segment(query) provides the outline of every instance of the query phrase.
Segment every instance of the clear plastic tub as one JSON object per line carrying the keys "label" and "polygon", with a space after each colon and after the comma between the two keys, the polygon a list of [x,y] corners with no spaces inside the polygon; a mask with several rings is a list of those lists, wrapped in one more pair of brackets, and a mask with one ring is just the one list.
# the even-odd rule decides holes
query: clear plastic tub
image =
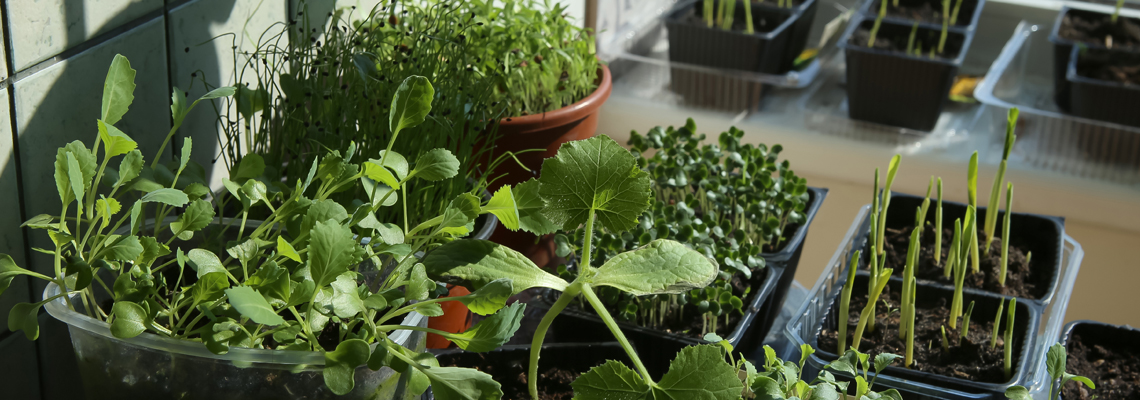
{"label": "clear plastic tub", "polygon": [[[870,204],[860,209],[839,247],[818,280],[809,292],[806,300],[797,312],[793,314],[784,331],[785,336],[794,349],[803,344],[816,342],[815,336],[829,309],[830,303],[845,283],[844,271],[853,250],[862,249],[863,243],[858,242],[858,230],[869,214]],[[1017,383],[1027,387],[1036,395],[1046,390],[1049,378],[1045,368],[1045,348],[1055,342],[1064,325],[1064,317],[1083,255],[1082,247],[1070,237],[1065,236],[1062,252],[1062,262],[1059,281],[1052,301],[1042,309],[1039,327],[1026,361],[1027,369],[1022,380]],[[988,398],[975,394],[963,393],[892,376],[885,373],[876,380],[879,387],[891,387],[906,391],[921,398],[949,399],[954,398]],[[828,362],[816,355],[812,355],[807,361],[807,368],[821,370]],[[903,396],[910,400],[911,396]]]}
{"label": "clear plastic tub", "polygon": [[[1050,27],[1024,21],[1019,24],[999,56],[975,91],[975,97],[986,105],[988,116],[979,119],[977,129],[1004,130],[1007,110],[1016,107],[1020,109],[1020,118],[1017,128],[1018,139],[1010,157],[1011,163],[1073,175],[1135,186],[1140,186],[1140,128],[1081,118],[1063,113],[1054,102],[1053,46],[1048,39]],[[991,146],[1001,147],[1002,135],[993,135]]]}

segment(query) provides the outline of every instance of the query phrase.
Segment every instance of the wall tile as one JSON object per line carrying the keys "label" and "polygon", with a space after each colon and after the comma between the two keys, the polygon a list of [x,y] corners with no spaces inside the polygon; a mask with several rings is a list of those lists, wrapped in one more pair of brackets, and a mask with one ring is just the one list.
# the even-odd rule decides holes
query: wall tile
{"label": "wall tile", "polygon": [[[19,192],[17,182],[17,172],[13,141],[14,137],[11,131],[8,88],[0,88],[0,204],[6,205],[7,212],[0,213],[0,253],[7,254],[20,266],[27,266],[25,255],[23,231],[19,226],[23,221],[18,209],[19,201]],[[26,277],[20,276],[12,282],[8,290],[0,298],[0,321],[7,321],[8,310],[16,303],[30,301]],[[7,324],[0,325],[0,336],[8,331]]]}
{"label": "wall tile", "polygon": [[28,340],[22,333],[0,335],[0,386],[4,391],[4,397],[8,399],[37,400],[41,398],[39,383],[39,373],[36,350],[36,343]]}
{"label": "wall tile", "polygon": [[[234,81],[235,50],[238,53],[238,62],[245,63],[248,58],[239,52],[251,52],[258,48],[257,42],[271,25],[285,20],[288,11],[286,0],[268,0],[261,2],[226,0],[195,0],[179,6],[169,11],[168,38],[170,49],[171,81],[174,86],[188,92],[190,101],[199,97],[207,91],[202,83],[203,77],[211,87],[232,85]],[[200,103],[187,118],[180,130],[180,137],[193,137],[194,145],[191,158],[207,169],[207,175],[213,174],[212,185],[215,189],[221,188],[220,177],[229,176],[222,161],[211,163],[219,153],[217,117],[213,107],[206,103]],[[210,39],[228,33],[238,33],[237,37],[229,35],[210,41]],[[272,29],[277,32],[283,29],[280,25]],[[248,78],[250,85],[255,85],[254,79]],[[223,100],[215,100],[216,104],[224,104]]]}
{"label": "wall tile", "polygon": [[[15,82],[15,113],[24,185],[24,197],[27,215],[56,214],[60,211],[60,203],[54,181],[54,156],[58,148],[73,140],[80,140],[90,148],[97,134],[95,120],[99,117],[103,83],[110,63],[117,52],[127,57],[136,71],[134,101],[125,117],[115,125],[139,143],[139,148],[148,162],[152,159],[170,127],[169,95],[163,21],[161,16],[121,35]],[[28,236],[32,246],[52,249],[52,243],[42,231],[31,231]],[[51,257],[36,252],[30,263],[41,272],[52,271]],[[32,289],[34,293],[43,289],[40,285]]]}
{"label": "wall tile", "polygon": [[84,387],[79,380],[80,372],[71,339],[68,325],[56,319],[46,312],[42,312],[39,317],[41,329],[41,335],[37,341],[40,373],[40,387],[43,400],[85,400]]}
{"label": "wall tile", "polygon": [[[8,55],[6,47],[5,33],[0,29],[0,80],[7,78],[10,74],[7,69],[7,64],[6,60]],[[5,7],[0,7],[0,20],[4,20],[5,14],[3,8]]]}
{"label": "wall tile", "polygon": [[162,0],[23,0],[6,2],[13,47],[12,55],[14,67],[19,71],[73,47],[91,38],[114,29],[162,7]]}

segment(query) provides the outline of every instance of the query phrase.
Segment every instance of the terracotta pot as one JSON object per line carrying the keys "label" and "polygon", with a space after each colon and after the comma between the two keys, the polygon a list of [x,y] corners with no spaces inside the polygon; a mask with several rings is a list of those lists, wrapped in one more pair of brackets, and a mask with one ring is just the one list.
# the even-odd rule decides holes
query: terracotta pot
{"label": "terracotta pot", "polygon": [[[440,304],[445,314],[438,317],[429,317],[428,322],[428,328],[454,333],[459,333],[468,329],[472,324],[472,316],[464,304],[458,301],[447,301]],[[442,349],[446,348],[450,345],[450,341],[443,337],[433,333],[427,333],[426,348]],[[449,285],[449,294],[445,297],[456,297],[465,296],[471,293],[467,289],[461,286],[453,285]]]}
{"label": "terracotta pot", "polygon": [[[542,149],[546,150],[520,154],[516,157],[531,171],[526,171],[513,161],[504,162],[493,172],[491,176],[504,176],[496,181],[492,191],[505,184],[515,185],[536,176],[544,160],[555,155],[562,144],[571,141],[585,139],[595,136],[601,107],[612,93],[612,78],[608,67],[600,64],[597,88],[594,93],[571,105],[557,110],[538,114],[502,119],[499,124],[498,137],[491,159],[509,151],[516,152],[531,149]],[[534,235],[523,232],[512,232],[500,225],[492,235],[491,240],[508,246],[531,258],[541,268],[553,260],[554,243],[548,238],[539,239]]]}

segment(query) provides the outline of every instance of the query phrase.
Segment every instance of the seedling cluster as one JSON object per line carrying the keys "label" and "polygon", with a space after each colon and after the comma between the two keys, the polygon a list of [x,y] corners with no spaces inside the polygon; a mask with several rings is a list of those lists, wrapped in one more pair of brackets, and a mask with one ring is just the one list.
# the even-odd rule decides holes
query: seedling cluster
{"label": "seedling cluster", "polygon": [[[957,0],[951,8],[952,0],[942,0],[941,29],[937,47],[932,47],[926,55],[932,59],[937,55],[942,55],[945,49],[945,45],[948,37],[949,27],[956,24],[963,0]],[[882,0],[872,27],[868,40],[867,47],[874,47],[882,21],[887,15],[888,6],[886,0]],[[916,42],[919,26],[919,20],[913,22],[909,36],[905,53],[919,57],[924,56],[921,42]],[[898,0],[893,0],[893,6],[898,8]]]}

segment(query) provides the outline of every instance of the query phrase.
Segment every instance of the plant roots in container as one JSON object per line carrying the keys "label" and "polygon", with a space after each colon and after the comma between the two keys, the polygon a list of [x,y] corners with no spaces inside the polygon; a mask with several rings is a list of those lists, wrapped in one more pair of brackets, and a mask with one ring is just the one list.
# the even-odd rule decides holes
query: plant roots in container
{"label": "plant roots in container", "polygon": [[1119,124],[1140,127],[1140,115],[1135,108],[1140,102],[1140,52],[1120,52],[1108,50],[1090,49],[1084,51],[1079,47],[1074,46],[1070,58],[1066,78],[1070,87],[1071,113],[1076,116]]}
{"label": "plant roots in container", "polygon": [[1078,43],[1089,49],[1108,49],[1106,41],[1111,36],[1111,48],[1119,51],[1140,52],[1140,19],[1120,16],[1115,24],[1111,22],[1111,14],[1066,7],[1061,8],[1049,37],[1054,49],[1054,96],[1058,107],[1067,112],[1071,111],[1071,84],[1066,78],[1073,49]]}
{"label": "plant roots in container", "polygon": [[1066,373],[1089,377],[1097,387],[1094,391],[1075,381],[1070,381],[1061,391],[1063,400],[1075,400],[1090,399],[1094,396],[1099,400],[1119,400],[1140,398],[1140,330],[1125,326],[1117,326],[1091,321],[1074,321],[1067,325],[1062,339],[1067,351]]}
{"label": "plant roots in container", "polygon": [[[996,349],[990,347],[993,320],[999,304],[1005,297],[985,294],[964,294],[964,303],[976,302],[967,337],[960,338],[959,331],[946,328],[950,351],[946,353],[942,348],[941,326],[946,325],[953,291],[945,288],[918,284],[916,294],[916,334],[914,340],[914,363],[910,369],[903,368],[901,361],[888,368],[884,374],[969,393],[983,393],[1002,394],[1006,388],[1024,381],[1028,367],[1023,360],[1029,359],[1029,349],[1033,349],[1033,338],[1038,329],[1040,311],[1033,304],[1017,303],[1012,362],[1013,378],[1004,377],[1004,342],[1001,336],[1005,329],[1005,312],[1001,313],[1002,325]],[[898,338],[899,312],[899,301],[901,282],[892,280],[884,292],[876,309],[876,330],[865,332],[859,351],[870,354],[891,353],[901,355],[906,353],[905,341]],[[817,338],[817,350],[825,360],[836,360],[837,336],[836,327],[840,298],[835,296]],[[860,311],[866,305],[868,277],[861,273],[856,276],[852,293],[847,341],[850,347],[858,321]]]}
{"label": "plant roots in container", "polygon": [[[603,364],[607,360],[617,360],[626,365],[632,365],[623,348],[615,342],[607,343],[563,343],[543,345],[540,358],[538,390],[540,398],[546,400],[569,400],[573,398],[572,382],[593,367]],[[451,366],[473,368],[489,374],[502,385],[503,399],[530,399],[526,380],[531,346],[522,346],[504,346],[486,353],[475,353],[456,350],[437,353],[437,359],[441,366]],[[426,399],[434,399],[434,396],[425,396]]]}
{"label": "plant roots in container", "polygon": [[849,118],[924,131],[932,131],[938,120],[974,32],[948,32],[943,54],[930,56],[930,50],[938,47],[942,31],[919,26],[915,34],[914,49],[922,48],[921,55],[906,54],[912,26],[882,21],[873,47],[867,47],[875,20],[865,19],[851,26],[839,45],[845,49],[848,108]]}

